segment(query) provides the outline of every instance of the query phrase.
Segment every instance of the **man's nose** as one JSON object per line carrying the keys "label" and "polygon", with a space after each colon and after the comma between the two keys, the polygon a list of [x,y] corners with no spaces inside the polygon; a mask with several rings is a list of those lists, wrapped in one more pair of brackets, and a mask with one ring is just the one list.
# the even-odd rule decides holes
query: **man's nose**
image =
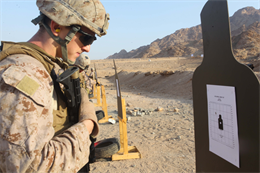
{"label": "man's nose", "polygon": [[83,51],[88,52],[90,51],[90,46],[92,45],[85,45],[87,46],[83,46],[82,49]]}

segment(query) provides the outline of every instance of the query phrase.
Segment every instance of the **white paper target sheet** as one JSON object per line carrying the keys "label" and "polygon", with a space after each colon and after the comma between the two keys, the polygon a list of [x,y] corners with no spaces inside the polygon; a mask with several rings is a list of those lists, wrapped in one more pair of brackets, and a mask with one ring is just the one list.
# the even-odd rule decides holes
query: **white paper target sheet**
{"label": "white paper target sheet", "polygon": [[209,146],[209,150],[220,157],[231,163],[239,168],[239,150],[238,133],[236,103],[235,87],[228,86],[212,85],[207,85],[207,94],[208,114]]}

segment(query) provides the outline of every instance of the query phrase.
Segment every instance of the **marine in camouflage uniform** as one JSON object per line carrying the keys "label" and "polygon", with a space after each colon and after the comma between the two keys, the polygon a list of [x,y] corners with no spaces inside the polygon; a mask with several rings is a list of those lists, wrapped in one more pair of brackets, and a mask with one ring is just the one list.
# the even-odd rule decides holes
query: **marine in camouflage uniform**
{"label": "marine in camouflage uniform", "polygon": [[87,89],[86,82],[88,80],[88,76],[86,74],[85,69],[86,71],[89,67],[90,63],[90,59],[87,55],[83,54],[81,54],[76,60],[74,64],[74,66],[80,67],[79,68],[80,82],[81,88]]}
{"label": "marine in camouflage uniform", "polygon": [[89,94],[93,92],[93,80],[89,77],[87,73],[85,73],[86,75],[86,87]]}
{"label": "marine in camouflage uniform", "polygon": [[87,86],[87,87],[91,88],[92,91],[93,89],[93,85],[96,85],[96,79],[95,81],[96,73],[94,72],[94,68],[91,68],[91,71],[88,77]]}
{"label": "marine in camouflage uniform", "polygon": [[[37,5],[42,14],[34,21],[35,24],[39,23],[41,27],[39,31],[26,43],[20,43],[2,42],[2,50],[0,53],[0,129],[1,136],[0,141],[0,172],[77,172],[88,162],[90,141],[89,136],[90,134],[94,136],[98,135],[98,128],[97,119],[95,113],[94,105],[88,101],[87,95],[82,89],[81,94],[82,98],[79,113],[79,122],[74,124],[69,121],[67,113],[67,107],[61,91],[56,88],[55,81],[56,75],[61,69],[66,69],[71,61],[75,61],[76,57],[76,52],[85,51],[89,51],[90,45],[94,40],[94,34],[100,36],[105,35],[108,24],[109,17],[99,0],[37,0]],[[55,57],[62,57],[62,60]]]}
{"label": "marine in camouflage uniform", "polygon": [[80,71],[80,82],[81,88],[87,89],[86,90],[88,94],[92,93],[92,84],[91,82],[93,81],[88,75],[86,71],[88,70],[90,63],[90,59],[87,55],[83,54],[81,54],[76,60],[74,64],[74,66],[75,66],[79,67]]}

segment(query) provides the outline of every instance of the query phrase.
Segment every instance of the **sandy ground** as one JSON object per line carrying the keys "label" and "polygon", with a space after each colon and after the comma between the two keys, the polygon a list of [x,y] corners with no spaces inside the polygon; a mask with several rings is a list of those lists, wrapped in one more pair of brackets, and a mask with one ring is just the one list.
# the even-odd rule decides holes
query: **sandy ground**
{"label": "sandy ground", "polygon": [[[137,159],[130,159],[118,161],[98,161],[91,164],[91,172],[96,173],[111,173],[140,172],[144,173],[149,172],[169,172],[173,173],[178,172],[195,172],[195,154],[194,131],[193,105],[192,96],[192,78],[194,70],[201,64],[203,58],[180,58],[174,57],[174,58],[146,59],[141,60],[137,59],[116,60],[116,64],[118,71],[122,96],[126,102],[128,111],[136,108],[140,108],[153,111],[151,115],[137,116],[126,115],[131,118],[127,123],[128,146],[135,146],[140,152],[143,158]],[[117,102],[113,64],[113,60],[93,60],[91,67],[95,66],[97,68],[98,80],[105,86],[108,109],[108,114],[117,119]],[[108,123],[100,124],[100,133],[97,139],[100,140],[113,137],[119,138],[119,122],[115,124]],[[165,70],[174,74],[169,75],[161,75]],[[161,111],[154,111],[159,107],[164,109]],[[260,71],[257,63],[256,71]],[[96,107],[97,111],[102,108]]]}

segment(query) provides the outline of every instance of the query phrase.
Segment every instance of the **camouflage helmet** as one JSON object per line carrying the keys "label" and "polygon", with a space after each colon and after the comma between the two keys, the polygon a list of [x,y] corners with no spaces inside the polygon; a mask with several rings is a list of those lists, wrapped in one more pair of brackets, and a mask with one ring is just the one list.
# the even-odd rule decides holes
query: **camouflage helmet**
{"label": "camouflage helmet", "polygon": [[90,65],[90,59],[87,55],[82,53],[76,60],[74,64],[74,65],[79,67],[80,68],[84,70],[86,68]]}
{"label": "camouflage helmet", "polygon": [[88,28],[99,36],[106,35],[109,23],[108,22],[109,18],[109,14],[106,14],[106,12],[100,0],[37,0],[36,4],[41,12],[49,18],[54,21],[60,25],[65,26],[77,25],[84,26]]}

